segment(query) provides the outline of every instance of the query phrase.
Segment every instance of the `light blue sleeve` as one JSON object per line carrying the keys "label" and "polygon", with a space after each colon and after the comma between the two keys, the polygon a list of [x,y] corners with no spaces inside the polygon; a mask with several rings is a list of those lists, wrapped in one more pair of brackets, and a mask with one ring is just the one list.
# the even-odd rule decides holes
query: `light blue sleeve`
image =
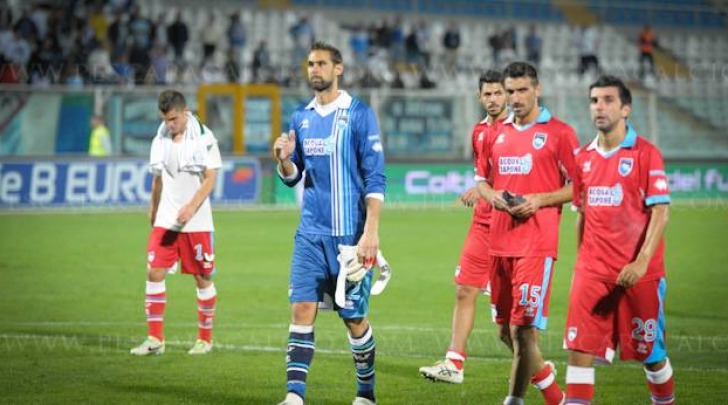
{"label": "light blue sleeve", "polygon": [[386,186],[386,177],[384,171],[384,150],[378,123],[377,119],[372,109],[362,104],[362,109],[357,113],[356,138],[358,143],[357,152],[359,160],[359,170],[364,186],[364,195],[379,194],[384,195]]}

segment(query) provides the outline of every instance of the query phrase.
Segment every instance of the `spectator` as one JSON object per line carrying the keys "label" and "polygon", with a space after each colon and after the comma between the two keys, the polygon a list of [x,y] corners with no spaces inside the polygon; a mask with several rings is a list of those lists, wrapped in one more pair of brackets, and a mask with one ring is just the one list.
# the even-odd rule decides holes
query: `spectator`
{"label": "spectator", "polygon": [[493,66],[497,68],[500,64],[500,57],[501,51],[503,47],[503,40],[502,35],[496,32],[488,38],[488,42],[491,49]]}
{"label": "spectator", "polygon": [[149,50],[152,44],[152,25],[151,21],[142,15],[138,6],[134,6],[131,15],[129,22],[129,30],[133,40],[133,44],[142,49]]}
{"label": "spectator", "polygon": [[270,67],[270,57],[268,52],[267,47],[266,41],[260,41],[257,47],[254,52],[253,56],[253,60],[251,68],[254,82],[263,82],[263,75],[260,71],[265,72],[267,77],[267,71]]}
{"label": "spectator", "polygon": [[169,43],[172,45],[175,56],[175,62],[179,64],[183,59],[185,47],[189,39],[188,29],[186,24],[182,20],[182,13],[178,11],[174,22],[168,28],[167,35]]}
{"label": "spectator", "polygon": [[401,63],[405,61],[405,30],[403,25],[401,16],[396,16],[390,32],[391,34],[391,60],[396,64]]}
{"label": "spectator", "polygon": [[354,56],[356,66],[362,66],[366,65],[369,54],[369,42],[367,32],[363,25],[359,24],[354,27],[350,37],[350,46]]}
{"label": "spectator", "polygon": [[227,82],[232,83],[239,83],[241,76],[241,68],[240,63],[238,59],[239,51],[234,48],[230,48],[227,53],[227,57],[224,68],[227,80]]}
{"label": "spectator", "polygon": [[165,14],[160,13],[157,19],[153,25],[152,46],[158,44],[166,48],[166,46],[169,42],[168,37],[168,28],[165,22]]}
{"label": "spectator", "polygon": [[451,68],[458,68],[458,50],[461,44],[461,37],[457,26],[454,21],[451,21],[443,37],[443,43],[446,53],[446,67]]}
{"label": "spectator", "polygon": [[525,41],[527,61],[537,67],[540,65],[542,45],[542,39],[536,32],[536,28],[533,24],[529,27],[529,31]]}
{"label": "spectator", "polygon": [[236,59],[238,63],[242,62],[244,59],[244,50],[247,40],[246,30],[240,18],[240,14],[236,12],[230,16],[230,21],[227,33],[229,44],[232,50],[237,54]]}
{"label": "spectator", "polygon": [[159,42],[155,42],[150,53],[150,60],[153,76],[153,80],[154,84],[163,85],[168,83],[168,75],[170,64],[167,54],[167,46]]}
{"label": "spectator", "polygon": [[103,7],[100,3],[93,6],[93,10],[88,18],[88,22],[93,31],[96,40],[102,42],[106,40],[108,33],[109,26],[107,18],[103,11]]}
{"label": "spectator", "polygon": [[313,27],[310,23],[307,16],[300,17],[299,21],[288,30],[294,45],[293,62],[293,66],[297,67],[301,65],[308,54],[309,47],[313,44],[315,37],[315,33]]}
{"label": "spectator", "polygon": [[649,25],[645,25],[640,34],[638,44],[640,53],[639,62],[639,76],[643,81],[645,77],[645,63],[649,63],[649,71],[651,75],[655,76],[653,53],[654,49],[657,45],[657,41],[655,37],[654,33]]}
{"label": "spectator", "polygon": [[431,60],[431,35],[429,27],[425,20],[421,20],[418,27],[417,26],[415,36],[419,58],[419,64],[425,68],[429,69]]}
{"label": "spectator", "polygon": [[127,41],[129,34],[127,15],[119,11],[116,13],[116,17],[113,23],[108,27],[108,37],[111,42],[111,58],[113,62],[119,61],[126,54],[127,48]]}
{"label": "spectator", "polygon": [[580,61],[578,71],[581,76],[592,68],[596,74],[600,74],[600,69],[596,50],[597,46],[597,31],[595,26],[588,26],[584,25],[577,33],[576,40],[579,49]]}
{"label": "spectator", "polygon": [[210,13],[207,24],[201,35],[203,46],[203,57],[200,63],[202,67],[205,64],[214,57],[217,44],[222,42],[223,37],[223,33],[218,24],[216,23],[214,14]]}
{"label": "spectator", "polygon": [[102,115],[94,114],[91,119],[91,129],[88,152],[91,157],[104,157],[112,155],[112,143],[109,129],[105,125]]}

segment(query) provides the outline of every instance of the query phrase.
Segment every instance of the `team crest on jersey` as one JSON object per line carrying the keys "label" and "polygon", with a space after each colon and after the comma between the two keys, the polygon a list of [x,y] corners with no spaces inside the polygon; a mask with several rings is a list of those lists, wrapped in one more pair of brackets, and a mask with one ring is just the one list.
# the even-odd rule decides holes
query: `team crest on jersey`
{"label": "team crest on jersey", "polygon": [[567,335],[567,339],[571,342],[572,342],[576,339],[577,335],[577,327],[569,327],[568,330]]}
{"label": "team crest on jersey", "polygon": [[582,170],[585,173],[587,173],[591,171],[591,161],[587,161],[585,162],[584,162]]}
{"label": "team crest on jersey", "polygon": [[543,148],[547,140],[547,134],[543,133],[535,133],[532,144],[535,149],[539,150]]}
{"label": "team crest on jersey", "polygon": [[619,174],[623,176],[626,176],[630,174],[633,168],[634,163],[633,158],[620,158],[619,164],[618,167]]}
{"label": "team crest on jersey", "polygon": [[484,134],[485,134],[484,132],[480,132],[478,135],[477,140],[477,142],[482,142],[484,138]]}
{"label": "team crest on jersey", "polygon": [[497,144],[503,143],[505,139],[504,140],[505,136],[503,133],[499,134],[495,142]]}

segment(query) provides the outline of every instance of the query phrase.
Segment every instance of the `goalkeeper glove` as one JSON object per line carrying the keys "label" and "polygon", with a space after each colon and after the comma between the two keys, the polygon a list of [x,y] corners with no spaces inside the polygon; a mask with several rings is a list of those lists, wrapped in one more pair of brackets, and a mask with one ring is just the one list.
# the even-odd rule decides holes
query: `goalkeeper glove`
{"label": "goalkeeper glove", "polygon": [[368,267],[360,262],[357,252],[357,246],[338,245],[339,255],[336,257],[340,264],[340,271],[345,272],[347,280],[351,282],[359,282],[364,278],[371,267],[371,263]]}

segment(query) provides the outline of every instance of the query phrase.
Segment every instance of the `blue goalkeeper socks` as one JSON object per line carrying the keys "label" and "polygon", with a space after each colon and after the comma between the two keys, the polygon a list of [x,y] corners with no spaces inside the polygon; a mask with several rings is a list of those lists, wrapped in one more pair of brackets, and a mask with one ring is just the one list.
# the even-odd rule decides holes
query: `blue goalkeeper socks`
{"label": "blue goalkeeper socks", "polygon": [[371,325],[369,325],[366,331],[361,337],[355,338],[350,335],[349,336],[357,379],[357,396],[365,398],[375,402],[374,390],[375,376],[374,366],[375,358],[376,346],[372,331]]}
{"label": "blue goalkeeper socks", "polygon": [[287,365],[287,391],[294,393],[302,398],[305,398],[306,384],[306,379],[313,357],[315,348],[313,326],[290,325],[286,359]]}

